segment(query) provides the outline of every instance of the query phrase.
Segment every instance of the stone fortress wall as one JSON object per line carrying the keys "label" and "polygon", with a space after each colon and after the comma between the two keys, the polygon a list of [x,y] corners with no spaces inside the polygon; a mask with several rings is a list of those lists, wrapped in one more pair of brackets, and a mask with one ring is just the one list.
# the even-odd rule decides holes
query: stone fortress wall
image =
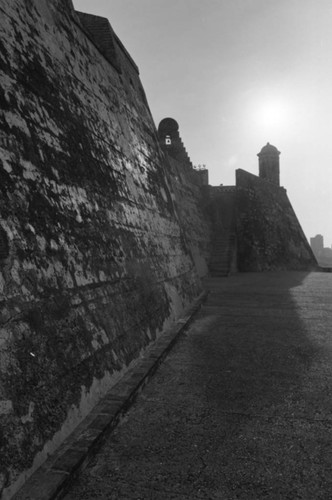
{"label": "stone fortress wall", "polygon": [[285,269],[298,270],[314,269],[317,265],[313,253],[301,227],[284,188],[275,183],[242,170],[238,169],[236,173],[237,199],[237,232],[238,238],[237,253],[238,271],[258,271],[281,270]]}
{"label": "stone fortress wall", "polygon": [[[166,118],[160,123],[158,131],[160,143],[172,163],[177,162],[182,173],[192,171],[193,181],[201,187],[202,197],[202,207],[209,224],[209,238],[204,257],[212,274],[223,276],[235,271],[257,271],[314,269],[317,265],[314,255],[301,227],[284,188],[280,186],[280,167],[279,160],[280,152],[273,146],[268,143],[259,153],[258,176],[241,169],[236,170],[236,186],[208,186],[208,172],[192,170],[192,164],[180,137],[178,124],[174,119]],[[195,225],[191,235],[194,242]]]}
{"label": "stone fortress wall", "polygon": [[[174,319],[178,318],[202,289],[201,278],[213,270],[212,259],[230,258],[227,271],[308,267],[313,264],[295,215],[291,212],[284,190],[248,173],[238,172],[237,187],[217,188],[208,186],[207,170],[195,171],[182,143],[176,121],[168,118],[155,128],[136,65],[106,19],[75,12],[70,0],[11,0],[0,5],[0,371],[0,490],[7,499],[77,425],[107,391]],[[271,247],[279,248],[270,259]],[[275,230],[272,218],[280,219]],[[282,243],[275,247],[273,241],[280,238]],[[286,223],[287,237],[281,236]],[[288,244],[291,231],[293,235],[292,245]]]}
{"label": "stone fortress wall", "polygon": [[1,311],[0,355],[1,359],[0,410],[1,431],[0,436],[0,490],[18,486],[32,467],[36,467],[65,437],[153,340],[168,326],[201,291],[200,275],[207,273],[207,264],[201,250],[208,238],[197,199],[200,189],[174,164],[171,169],[161,148],[136,66],[106,20],[94,16],[75,14],[70,2],[41,0],[12,0],[1,5],[0,28],[0,289]]}

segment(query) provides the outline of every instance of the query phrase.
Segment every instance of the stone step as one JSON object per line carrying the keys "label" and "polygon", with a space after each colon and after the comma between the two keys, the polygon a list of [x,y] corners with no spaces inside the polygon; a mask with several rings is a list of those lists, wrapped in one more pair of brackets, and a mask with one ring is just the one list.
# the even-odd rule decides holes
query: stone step
{"label": "stone step", "polygon": [[229,258],[225,258],[223,259],[212,259],[211,258],[210,263],[215,265],[226,264],[228,263],[230,259]]}
{"label": "stone step", "polygon": [[215,277],[227,277],[229,274],[229,272],[227,271],[224,272],[220,271],[221,272],[217,271],[213,271],[212,273],[211,271],[211,275]]}
{"label": "stone step", "polygon": [[212,255],[215,256],[225,255],[229,255],[231,253],[230,249],[229,251],[223,251],[217,252],[213,251]]}
{"label": "stone step", "polygon": [[231,254],[231,252],[227,252],[217,253],[214,252],[211,257],[211,259],[219,259],[223,257],[228,258]]}
{"label": "stone step", "polygon": [[209,268],[211,270],[228,270],[229,266],[227,265],[210,265]]}
{"label": "stone step", "polygon": [[212,252],[211,259],[209,265],[209,271],[212,276],[228,276],[230,273],[232,257],[232,253],[234,246],[235,239],[234,228],[223,228],[222,232],[215,236],[215,240],[212,245]]}
{"label": "stone step", "polygon": [[223,260],[217,259],[219,260],[211,260],[210,262],[210,266],[215,266],[213,267],[222,266],[228,266],[229,264],[229,259],[225,259]]}

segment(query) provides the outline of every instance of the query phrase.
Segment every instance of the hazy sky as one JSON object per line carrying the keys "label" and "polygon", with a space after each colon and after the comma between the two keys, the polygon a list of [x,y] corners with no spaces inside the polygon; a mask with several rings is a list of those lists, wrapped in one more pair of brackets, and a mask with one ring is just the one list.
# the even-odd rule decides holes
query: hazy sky
{"label": "hazy sky", "polygon": [[319,233],[323,235],[325,246],[332,245],[332,0],[95,0],[74,0],[75,9],[106,17],[140,68],[140,75],[156,125],[165,117],[170,116],[178,121],[182,138],[193,164],[206,164],[209,171],[211,185],[235,185],[235,168],[242,168],[258,175],[258,152],[268,141],[280,150],[281,183],[287,190],[292,205],[308,238]]}

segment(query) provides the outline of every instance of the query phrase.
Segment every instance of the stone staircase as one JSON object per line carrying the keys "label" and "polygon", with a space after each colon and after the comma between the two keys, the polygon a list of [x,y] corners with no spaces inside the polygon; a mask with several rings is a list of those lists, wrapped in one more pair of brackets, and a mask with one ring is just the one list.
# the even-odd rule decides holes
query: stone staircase
{"label": "stone staircase", "polygon": [[211,257],[209,265],[209,269],[211,276],[220,277],[228,276],[232,271],[236,271],[236,265],[235,261],[236,251],[236,238],[235,233],[231,231],[227,231],[223,230],[216,235],[213,245]]}

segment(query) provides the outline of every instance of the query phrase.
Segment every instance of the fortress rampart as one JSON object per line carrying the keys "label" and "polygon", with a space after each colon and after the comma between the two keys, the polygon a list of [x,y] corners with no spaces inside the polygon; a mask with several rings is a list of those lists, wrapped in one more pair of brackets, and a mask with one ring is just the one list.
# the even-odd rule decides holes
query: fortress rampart
{"label": "fortress rampart", "polygon": [[208,238],[198,201],[199,189],[175,162],[170,165],[162,151],[136,66],[114,34],[107,21],[94,16],[76,15],[67,3],[59,2],[14,0],[1,7],[0,38],[0,204],[1,382],[0,393],[1,447],[0,490],[23,483],[25,471],[37,466],[56,447],[152,341],[176,318],[202,289],[195,263],[201,276],[208,271],[203,249]]}
{"label": "fortress rampart", "polygon": [[315,268],[316,264],[315,258],[288,198],[286,190],[275,182],[275,177],[279,178],[279,170],[277,176],[273,175],[272,183],[238,168],[236,172],[237,200],[237,218],[236,222],[237,242],[237,259],[239,271],[263,271],[287,269],[300,270]]}
{"label": "fortress rampart", "polygon": [[[117,37],[108,21],[99,17],[75,12],[70,0],[12,0],[0,6],[0,331],[0,497],[9,499],[23,482],[64,439],[145,350],[183,311],[201,291],[201,280],[211,269],[212,257],[220,258],[222,248],[227,246],[233,271],[304,267],[314,264],[283,188],[267,188],[267,182],[238,170],[236,186],[228,191],[208,186],[208,172],[195,170],[184,148],[177,128],[174,136],[161,128],[157,134],[135,63]],[[216,240],[221,224],[232,237],[226,243]]]}

